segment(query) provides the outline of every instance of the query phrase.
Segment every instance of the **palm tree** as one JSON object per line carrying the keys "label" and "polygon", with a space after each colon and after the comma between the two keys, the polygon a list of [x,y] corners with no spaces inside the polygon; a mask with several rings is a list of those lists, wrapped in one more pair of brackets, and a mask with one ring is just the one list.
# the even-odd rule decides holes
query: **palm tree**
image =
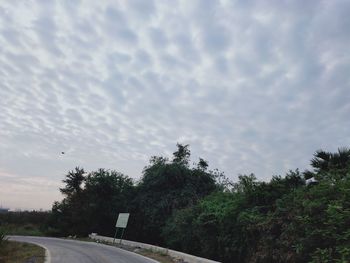
{"label": "palm tree", "polygon": [[349,174],[350,170],[350,149],[345,147],[338,149],[338,152],[333,153],[324,151],[319,149],[314,155],[314,157],[311,161],[311,165],[314,169],[314,172],[308,171],[304,171],[304,178],[309,179],[313,178],[317,181],[321,179],[325,179],[327,178],[333,181],[336,181],[343,178]]}
{"label": "palm tree", "polygon": [[350,149],[343,147],[345,148],[340,148],[339,147],[338,152],[334,153],[326,152],[322,150],[317,151],[314,155],[314,157],[311,161],[311,165],[317,173],[322,172],[327,172],[332,169],[345,169],[349,167],[350,165]]}

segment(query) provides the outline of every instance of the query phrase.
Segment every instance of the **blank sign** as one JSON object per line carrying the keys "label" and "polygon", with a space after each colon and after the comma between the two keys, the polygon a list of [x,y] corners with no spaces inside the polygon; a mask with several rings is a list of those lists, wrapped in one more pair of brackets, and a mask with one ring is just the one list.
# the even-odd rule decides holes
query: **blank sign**
{"label": "blank sign", "polygon": [[129,214],[130,213],[119,213],[119,214],[116,225],[117,228],[126,228],[128,222]]}

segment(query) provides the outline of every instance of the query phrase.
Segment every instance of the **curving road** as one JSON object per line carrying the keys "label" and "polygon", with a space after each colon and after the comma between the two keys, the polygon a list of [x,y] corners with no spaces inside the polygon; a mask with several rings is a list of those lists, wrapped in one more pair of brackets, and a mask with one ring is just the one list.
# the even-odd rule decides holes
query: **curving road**
{"label": "curving road", "polygon": [[47,257],[47,262],[54,263],[126,263],[157,263],[157,261],[147,258],[137,254],[114,247],[102,244],[99,244],[91,242],[85,242],[72,240],[68,240],[56,238],[39,237],[21,236],[10,236],[9,239],[16,241],[32,243],[42,246],[48,250]]}

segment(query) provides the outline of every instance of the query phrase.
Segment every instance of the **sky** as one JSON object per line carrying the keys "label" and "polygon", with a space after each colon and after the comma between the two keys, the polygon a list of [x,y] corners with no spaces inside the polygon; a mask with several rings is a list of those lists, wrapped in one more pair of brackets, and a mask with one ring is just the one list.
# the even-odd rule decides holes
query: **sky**
{"label": "sky", "polygon": [[288,0],[254,1],[174,0],[74,1],[68,0],[52,1],[0,1],[0,206],[16,209],[50,209],[53,202],[62,198],[58,190],[67,171],[77,166],[84,167],[87,172],[100,168],[114,169],[138,180],[152,155],[172,157],[177,142],[190,145],[193,163],[201,157],[208,161],[211,169],[217,168],[235,182],[239,174],[255,174],[259,180],[268,180],[274,175],[283,175],[291,169],[307,169],[314,152],[319,149],[333,151],[350,145],[350,15],[350,1]]}

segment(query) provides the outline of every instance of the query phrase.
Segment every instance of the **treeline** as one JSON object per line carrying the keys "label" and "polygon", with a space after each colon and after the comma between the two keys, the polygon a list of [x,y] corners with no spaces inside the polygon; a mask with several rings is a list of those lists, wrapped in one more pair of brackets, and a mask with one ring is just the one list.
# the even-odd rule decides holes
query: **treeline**
{"label": "treeline", "polygon": [[68,173],[64,181],[65,185],[60,191],[65,195],[63,201],[54,203],[49,221],[50,233],[59,236],[75,235],[84,236],[94,231],[102,235],[113,236],[115,231],[115,223],[118,213],[123,212],[131,213],[125,238],[138,241],[164,246],[192,254],[226,262],[350,262],[350,149],[341,149],[335,153],[320,151],[316,152],[311,162],[313,170],[301,173],[297,170],[291,171],[284,176],[275,176],[268,182],[258,181],[253,174],[239,176],[238,182],[232,183],[218,170],[208,170],[208,163],[201,158],[195,165],[190,165],[190,151],[188,145],[178,144],[172,158],[152,157],[148,166],[144,168],[141,179],[137,182],[119,172],[102,169],[86,174],[83,168],[76,168]]}
{"label": "treeline", "polygon": [[36,211],[13,211],[2,213],[0,213],[0,232],[2,232],[11,235],[25,235],[38,236],[45,235],[48,231],[48,221],[50,217],[50,212],[46,211]]}

